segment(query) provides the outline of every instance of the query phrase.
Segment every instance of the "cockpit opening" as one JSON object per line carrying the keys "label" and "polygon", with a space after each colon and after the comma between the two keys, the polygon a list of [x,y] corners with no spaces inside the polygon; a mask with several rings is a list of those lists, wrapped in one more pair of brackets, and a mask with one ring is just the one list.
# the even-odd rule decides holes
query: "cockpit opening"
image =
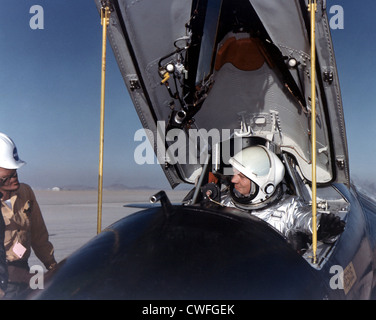
{"label": "cockpit opening", "polygon": [[[281,233],[297,253],[303,256],[314,268],[321,269],[335,248],[336,242],[343,231],[349,210],[349,201],[332,185],[318,187],[317,205],[318,209],[318,232],[317,263],[312,263],[312,194],[310,182],[301,174],[298,163],[293,155],[280,149],[276,144],[262,137],[255,136],[241,137],[241,150],[253,151],[240,159],[237,166],[230,170],[231,165],[235,163],[219,157],[214,157],[221,160],[202,172],[197,184],[182,202],[186,205],[192,205],[208,207],[224,207],[229,206],[239,210],[244,211],[269,223],[271,228],[275,232]],[[235,190],[234,184],[239,183],[234,177],[237,173],[241,180],[250,177],[256,188],[250,190],[251,196],[244,197]],[[232,151],[230,159],[234,159],[234,138],[221,143],[221,146],[213,149],[227,148]],[[278,180],[278,172],[274,173],[272,168],[278,168],[278,162],[282,165],[281,169],[284,177]],[[255,166],[249,168],[245,157],[250,157]],[[255,193],[263,192],[261,198]],[[260,199],[256,204],[255,199]]]}

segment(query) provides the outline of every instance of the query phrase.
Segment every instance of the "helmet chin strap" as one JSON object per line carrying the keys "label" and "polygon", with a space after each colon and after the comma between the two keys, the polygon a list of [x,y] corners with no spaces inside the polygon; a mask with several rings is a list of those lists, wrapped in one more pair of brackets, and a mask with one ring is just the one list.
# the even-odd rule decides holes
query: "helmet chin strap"
{"label": "helmet chin strap", "polygon": [[280,184],[277,186],[275,191],[272,196],[271,196],[267,199],[264,201],[257,203],[253,204],[252,201],[256,196],[258,192],[259,187],[255,184],[256,188],[255,192],[249,196],[244,196],[240,194],[235,189],[233,184],[231,182],[230,189],[230,193],[233,200],[235,206],[240,209],[247,210],[256,210],[261,209],[270,204],[278,200],[282,197],[283,191],[282,193],[282,188]]}

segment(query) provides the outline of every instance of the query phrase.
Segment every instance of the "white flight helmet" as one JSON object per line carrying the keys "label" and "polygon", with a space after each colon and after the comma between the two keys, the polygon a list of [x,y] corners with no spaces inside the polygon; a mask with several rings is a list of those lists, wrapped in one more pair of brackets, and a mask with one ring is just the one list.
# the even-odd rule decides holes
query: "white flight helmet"
{"label": "white flight helmet", "polygon": [[23,161],[18,157],[17,149],[14,143],[10,137],[3,133],[0,133],[0,167],[7,169],[17,169],[21,167],[27,163]]}
{"label": "white flight helmet", "polygon": [[285,169],[283,164],[276,154],[275,154],[263,146],[258,145],[249,147],[248,147],[237,153],[234,157],[230,158],[229,163],[237,170],[247,177],[255,184],[251,191],[251,195],[241,201],[238,198],[233,200],[238,200],[244,205],[256,205],[262,203],[271,198],[275,192],[279,184],[283,179],[285,173]]}

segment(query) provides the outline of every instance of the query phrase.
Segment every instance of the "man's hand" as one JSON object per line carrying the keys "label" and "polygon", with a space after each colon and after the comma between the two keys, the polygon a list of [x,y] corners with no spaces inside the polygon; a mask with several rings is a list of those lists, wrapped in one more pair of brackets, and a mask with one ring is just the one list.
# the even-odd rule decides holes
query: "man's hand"
{"label": "man's hand", "polygon": [[327,214],[323,213],[321,215],[320,221],[320,225],[317,232],[317,239],[324,242],[327,242],[331,240],[343,232],[345,227],[345,222],[340,219],[341,218],[331,213]]}

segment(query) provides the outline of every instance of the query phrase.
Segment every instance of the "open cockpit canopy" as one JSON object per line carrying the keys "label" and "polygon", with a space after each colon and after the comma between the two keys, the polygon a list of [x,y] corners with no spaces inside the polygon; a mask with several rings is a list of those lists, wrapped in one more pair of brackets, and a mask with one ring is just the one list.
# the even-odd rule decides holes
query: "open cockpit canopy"
{"label": "open cockpit canopy", "polygon": [[[260,137],[270,142],[278,153],[287,155],[295,163],[302,178],[311,181],[311,99],[310,28],[307,1],[291,0],[272,1],[256,0],[170,0],[156,1],[110,0],[111,12],[109,27],[109,38],[121,72],[143,126],[166,176],[173,187],[181,183],[194,183],[201,171],[203,164],[210,160],[214,167],[228,159],[225,152],[234,154],[235,150],[226,150],[219,142],[237,138]],[[349,173],[346,135],[338,77],[325,5],[326,1],[318,0],[316,16],[316,111],[317,183],[349,183]],[[103,1],[95,0],[98,8],[102,7]]]}

